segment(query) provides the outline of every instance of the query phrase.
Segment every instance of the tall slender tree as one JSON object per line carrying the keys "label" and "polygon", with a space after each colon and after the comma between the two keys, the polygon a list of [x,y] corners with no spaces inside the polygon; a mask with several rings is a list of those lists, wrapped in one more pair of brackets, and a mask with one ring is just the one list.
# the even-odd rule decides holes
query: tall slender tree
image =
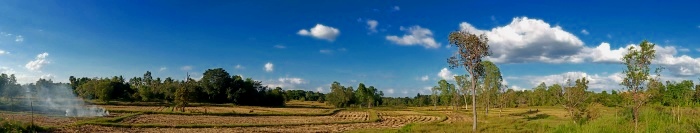
{"label": "tall slender tree", "polygon": [[[477,35],[470,33],[466,31],[455,31],[450,33],[448,37],[449,43],[457,47],[457,53],[447,59],[447,61],[451,69],[460,67],[464,67],[471,76],[472,92],[476,92],[477,84],[477,79],[483,75],[484,71],[483,66],[481,63],[483,57],[490,55],[488,41],[488,39],[485,34]],[[473,132],[477,132],[477,115],[475,107],[476,107],[476,95],[474,94],[472,95],[473,119]]]}
{"label": "tall slender tree", "polygon": [[502,86],[503,79],[500,70],[493,62],[489,61],[485,61],[480,63],[484,66],[484,75],[482,76],[483,80],[483,92],[482,97],[485,102],[485,114],[488,115],[488,111],[492,101],[495,101],[497,93]]}
{"label": "tall slender tree", "polygon": [[626,66],[626,70],[623,71],[625,77],[621,84],[627,87],[628,91],[631,96],[633,101],[631,106],[633,113],[633,120],[635,124],[635,131],[638,127],[639,113],[639,108],[644,105],[646,96],[641,93],[644,91],[646,84],[651,80],[650,71],[650,66],[651,62],[655,57],[655,53],[654,44],[645,40],[640,43],[638,47],[633,46],[628,48],[628,53],[621,59]]}
{"label": "tall slender tree", "polygon": [[467,98],[470,93],[470,88],[467,86],[471,86],[471,82],[469,80],[469,76],[465,74],[465,75],[454,76],[456,81],[458,86],[459,86],[459,90],[461,91],[464,101],[465,106],[465,110],[468,110]]}

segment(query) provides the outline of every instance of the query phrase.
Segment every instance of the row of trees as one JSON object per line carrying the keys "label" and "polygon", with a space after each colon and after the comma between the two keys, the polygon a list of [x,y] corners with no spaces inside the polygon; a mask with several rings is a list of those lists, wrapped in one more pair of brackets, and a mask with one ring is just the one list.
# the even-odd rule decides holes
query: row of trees
{"label": "row of trees", "polygon": [[378,89],[373,86],[366,87],[363,83],[360,83],[355,91],[352,86],[346,87],[337,82],[333,82],[331,85],[331,92],[325,96],[328,104],[333,105],[337,107],[347,107],[352,105],[361,107],[365,106],[369,108],[373,106],[381,105],[383,103],[382,98],[384,95],[382,91],[378,91]]}
{"label": "row of trees", "polygon": [[325,102],[326,96],[324,93],[318,92],[309,91],[299,90],[286,90],[284,94],[286,100],[288,101],[292,100],[307,101],[317,101],[322,103]]}
{"label": "row of trees", "polygon": [[70,84],[76,93],[80,96],[87,99],[97,99],[103,101],[110,101],[114,100],[123,101],[133,101],[156,102],[176,103],[183,106],[190,102],[215,103],[232,103],[240,105],[279,106],[283,106],[285,102],[285,92],[281,87],[271,88],[262,85],[261,81],[256,81],[250,78],[244,79],[238,75],[231,75],[222,68],[206,69],[201,80],[195,80],[189,77],[184,80],[176,80],[169,77],[164,79],[152,77],[151,72],[147,71],[142,77],[132,77],[127,83],[122,76],[115,76],[111,78],[76,78],[72,76],[69,78]]}

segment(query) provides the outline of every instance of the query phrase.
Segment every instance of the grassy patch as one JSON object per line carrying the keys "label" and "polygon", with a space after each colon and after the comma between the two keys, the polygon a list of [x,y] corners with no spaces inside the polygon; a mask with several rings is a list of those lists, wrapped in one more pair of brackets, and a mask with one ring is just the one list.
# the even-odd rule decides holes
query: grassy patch
{"label": "grassy patch", "polygon": [[[637,132],[700,132],[700,116],[696,115],[687,115],[684,117],[676,117],[683,113],[676,113],[673,111],[682,110],[696,110],[694,109],[677,109],[675,110],[671,108],[661,107],[647,107],[640,110],[640,118]],[[635,132],[634,123],[631,118],[631,110],[627,109],[624,109],[612,115],[607,115],[595,120],[589,121],[588,123],[580,125],[580,124],[569,123],[564,125],[559,126],[551,132],[565,133],[604,132]]]}
{"label": "grassy patch", "polygon": [[54,129],[54,127],[44,127],[33,124],[16,121],[6,120],[2,118],[0,118],[0,132],[46,132],[50,131]]}

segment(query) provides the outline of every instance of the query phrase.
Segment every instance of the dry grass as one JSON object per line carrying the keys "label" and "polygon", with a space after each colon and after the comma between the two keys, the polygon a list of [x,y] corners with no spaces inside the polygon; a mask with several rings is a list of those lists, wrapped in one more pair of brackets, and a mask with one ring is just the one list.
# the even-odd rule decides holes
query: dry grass
{"label": "dry grass", "polygon": [[[248,107],[242,106],[230,107],[226,107],[212,106],[214,107],[206,106],[199,107],[186,107],[184,112],[193,113],[205,113],[203,112],[210,113],[266,113],[271,111],[256,107]],[[171,107],[163,106],[132,106],[112,105],[100,105],[110,111],[116,112],[121,111],[125,111],[134,112],[143,111],[164,112],[169,112],[173,111]]]}
{"label": "dry grass", "polygon": [[315,101],[305,101],[291,100],[293,101],[288,101],[286,104],[287,107],[299,107],[316,108],[326,108],[331,109],[329,108],[334,108],[334,107],[325,103],[323,103]]}
{"label": "dry grass", "polygon": [[179,125],[199,124],[202,125],[220,125],[243,124],[248,124],[252,125],[259,124],[287,124],[294,123],[292,124],[307,123],[321,123],[344,122],[363,121],[367,121],[369,117],[369,113],[365,112],[356,112],[343,111],[331,116],[218,116],[196,115],[175,115],[155,114],[141,115],[134,117],[125,119],[122,123],[129,124],[150,124],[174,126]]}
{"label": "dry grass", "polygon": [[[311,125],[285,126],[252,127],[239,127],[217,128],[134,128],[114,127],[110,127],[91,125],[85,125],[77,127],[67,128],[62,129],[56,132],[191,132],[196,133],[203,132],[238,133],[261,132],[343,132],[360,129],[379,128],[396,128],[404,126],[407,124],[416,122],[423,123],[433,122],[439,120],[439,117],[435,116],[410,116],[379,116],[381,120],[380,122],[363,123],[337,124]],[[350,119],[358,119],[351,113],[342,113],[347,111],[342,111],[332,117],[343,117]],[[336,118],[334,121],[343,121],[342,119]],[[305,117],[304,120],[310,120],[309,117]],[[361,117],[367,118],[363,114]],[[264,116],[255,116],[258,117],[266,117]],[[271,120],[263,120],[267,122]]]}
{"label": "dry grass", "polygon": [[386,116],[398,116],[415,115],[419,116],[426,115],[428,114],[413,111],[381,111],[377,112],[381,115]]}

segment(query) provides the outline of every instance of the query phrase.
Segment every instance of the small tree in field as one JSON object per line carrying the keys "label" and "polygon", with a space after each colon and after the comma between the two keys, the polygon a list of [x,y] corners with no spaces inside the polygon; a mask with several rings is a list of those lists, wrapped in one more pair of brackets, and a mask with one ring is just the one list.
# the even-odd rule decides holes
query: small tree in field
{"label": "small tree in field", "polygon": [[645,40],[639,44],[639,48],[636,48],[633,46],[628,49],[628,53],[621,59],[626,66],[626,70],[623,71],[625,77],[621,84],[627,87],[629,93],[633,101],[631,106],[633,114],[633,120],[635,124],[635,132],[638,126],[639,114],[639,108],[644,105],[646,97],[642,93],[644,90],[646,85],[651,78],[650,73],[650,67],[651,62],[655,57],[655,52],[654,48],[655,44],[653,44]]}
{"label": "small tree in field", "polygon": [[488,39],[485,34],[480,35],[478,36],[465,31],[455,31],[450,33],[448,37],[449,43],[456,46],[458,51],[457,55],[448,58],[447,61],[451,69],[459,67],[464,67],[471,76],[472,101],[473,115],[473,132],[476,132],[477,128],[477,115],[475,107],[476,107],[476,96],[477,80],[479,77],[483,76],[484,72],[483,66],[481,63],[483,57],[490,55],[489,50]]}
{"label": "small tree in field", "polygon": [[568,86],[564,88],[564,107],[569,113],[574,122],[574,123],[583,124],[583,122],[587,117],[585,116],[587,112],[586,110],[588,107],[588,103],[586,103],[587,96],[586,93],[588,86],[589,81],[584,78],[575,80],[575,85],[571,86],[571,82],[569,81]]}

